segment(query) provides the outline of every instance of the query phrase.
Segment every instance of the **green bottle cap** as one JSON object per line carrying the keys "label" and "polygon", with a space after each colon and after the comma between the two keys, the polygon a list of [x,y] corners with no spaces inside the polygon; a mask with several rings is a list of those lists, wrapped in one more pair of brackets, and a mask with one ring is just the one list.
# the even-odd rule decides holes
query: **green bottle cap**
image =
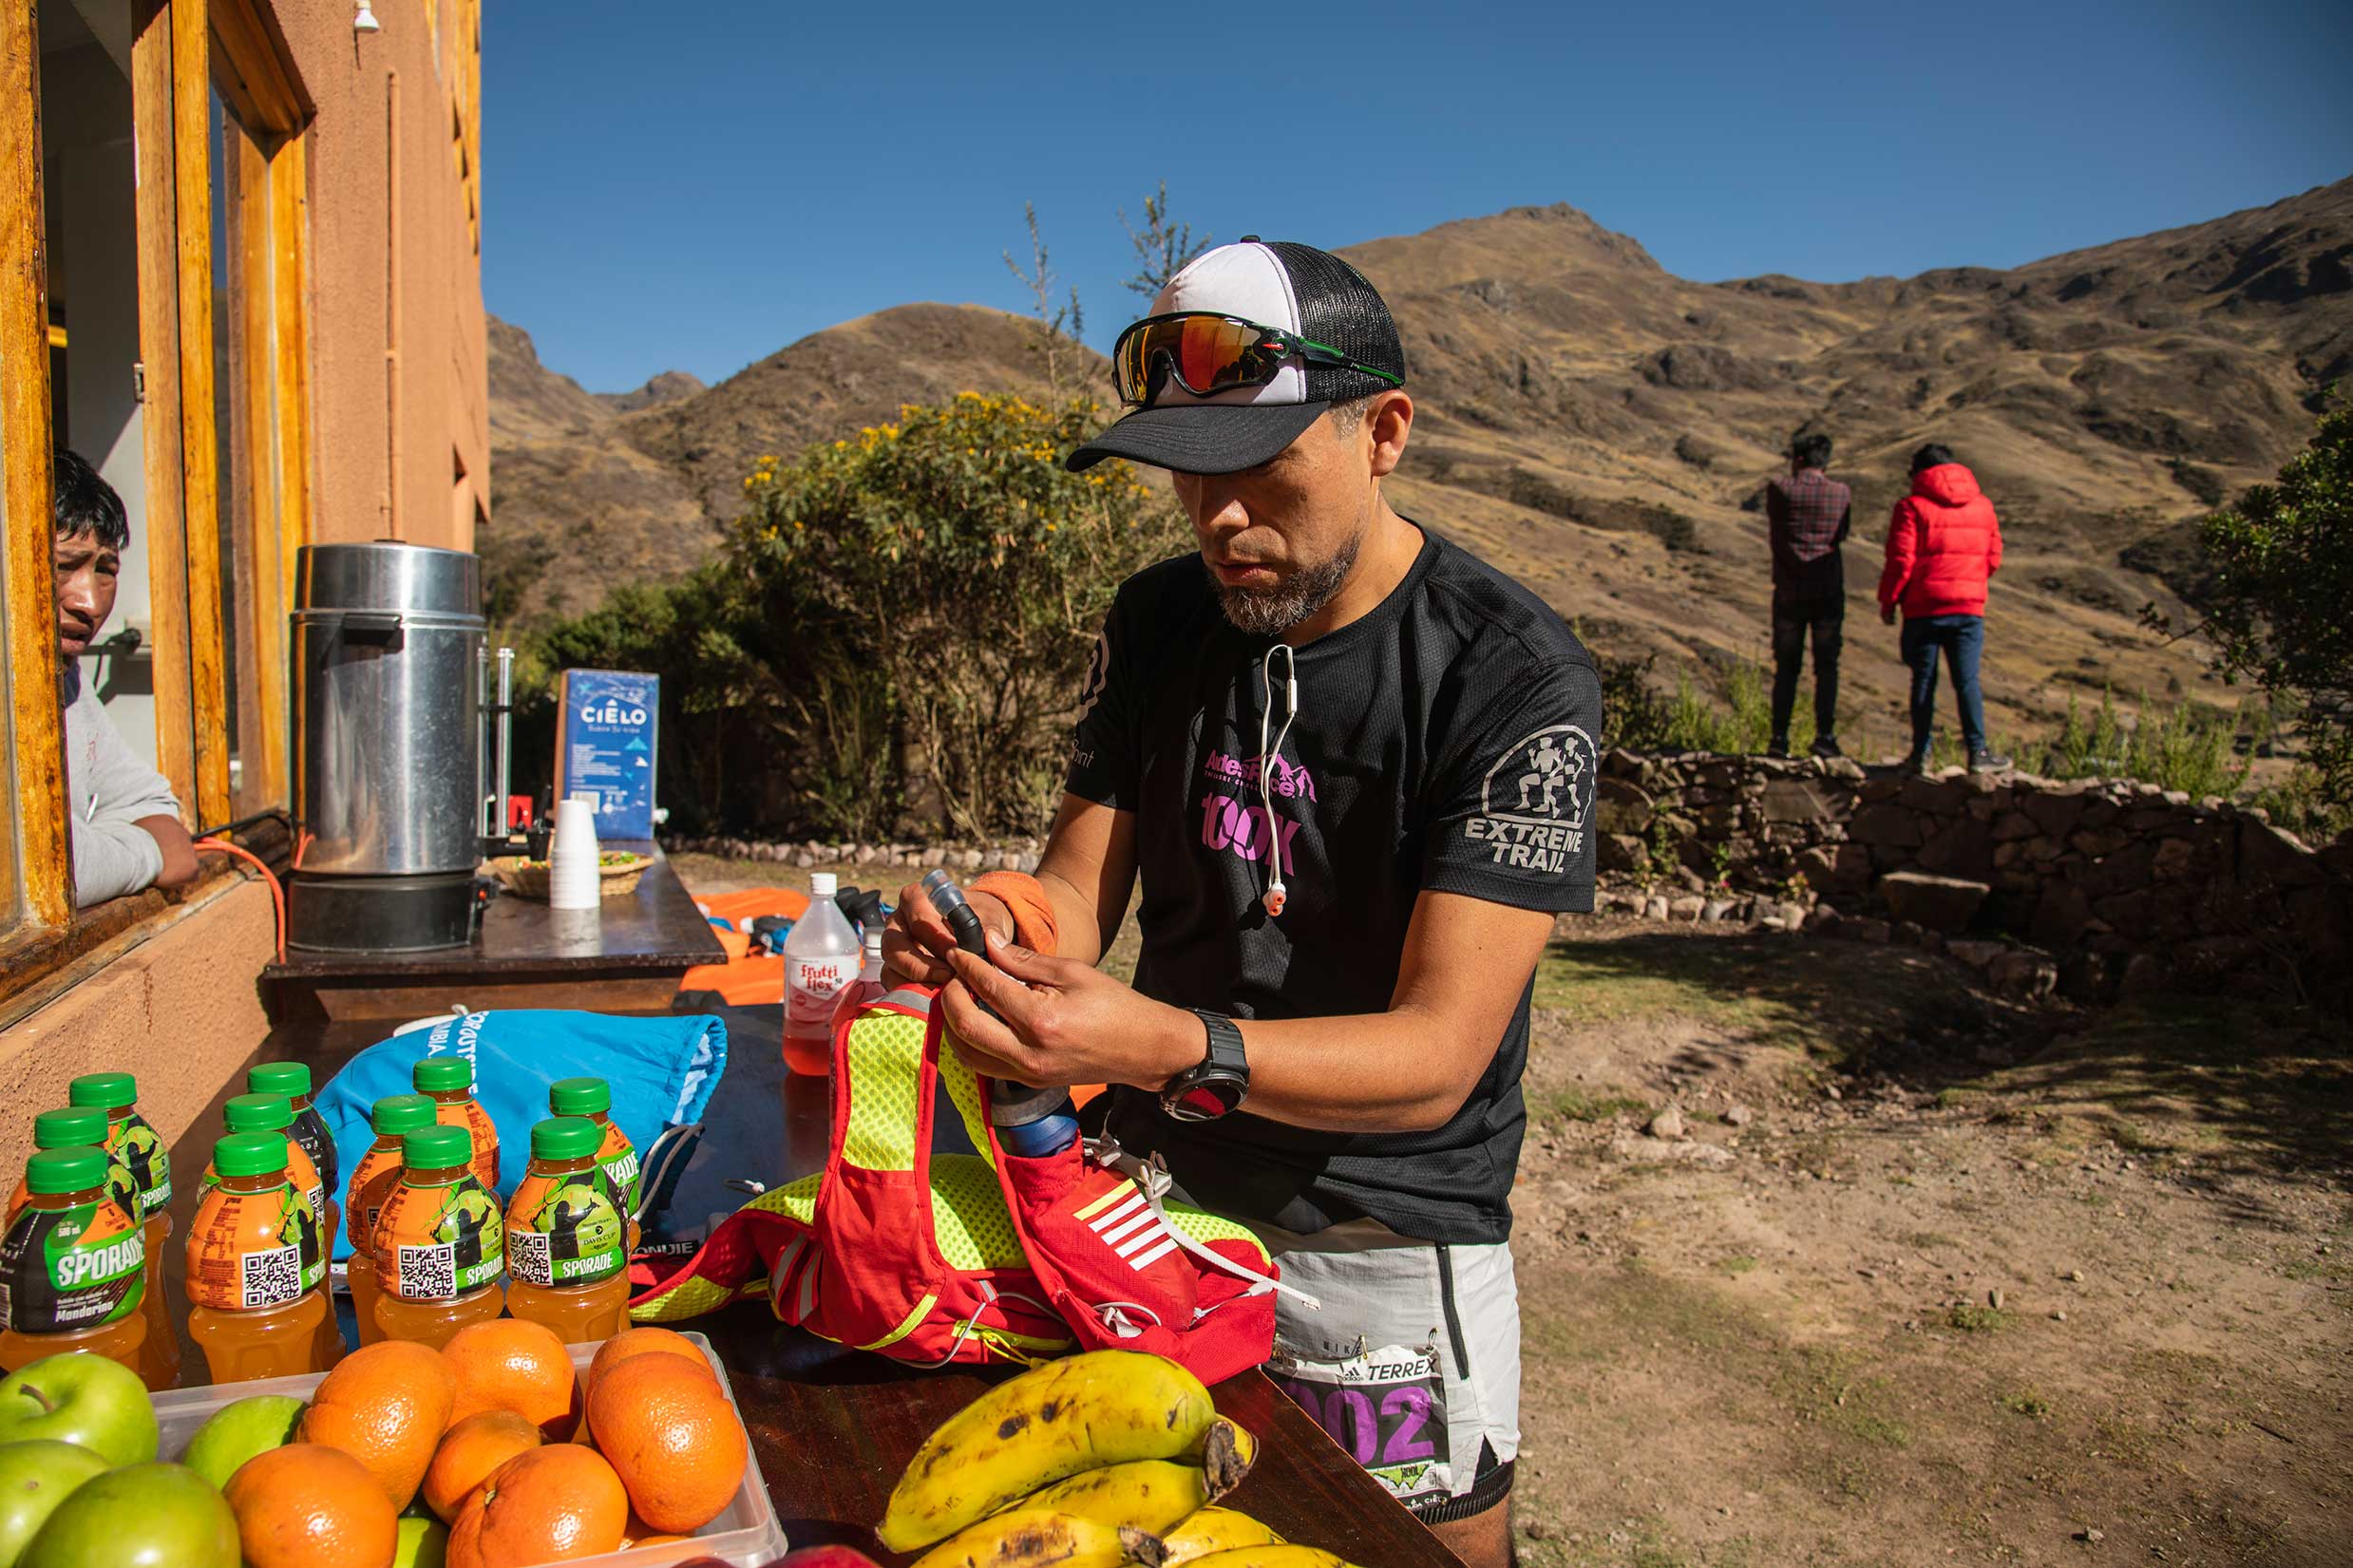
{"label": "green bottle cap", "polygon": [[550,1109],[559,1117],[585,1116],[609,1112],[611,1102],[611,1091],[605,1080],[594,1077],[574,1077],[557,1081],[551,1085],[549,1094]]}
{"label": "green bottle cap", "polygon": [[561,1161],[594,1157],[603,1143],[602,1128],[585,1117],[560,1116],[541,1121],[532,1129],[530,1143],[532,1158]]}
{"label": "green bottle cap", "polygon": [[469,1162],[473,1152],[470,1131],[466,1127],[438,1124],[408,1131],[403,1139],[403,1162],[410,1170],[436,1170],[465,1165]]}
{"label": "green bottle cap", "polygon": [[95,1106],[68,1106],[43,1111],[34,1118],[33,1140],[36,1150],[67,1149],[103,1145],[107,1138],[108,1121],[104,1110]]}
{"label": "green bottle cap", "polygon": [[87,1074],[73,1079],[69,1086],[69,1104],[79,1106],[94,1106],[109,1110],[134,1105],[137,1096],[136,1081],[129,1072],[112,1071]]}
{"label": "green bottle cap", "polygon": [[36,1195],[59,1195],[104,1187],[107,1172],[107,1158],[102,1149],[84,1147],[45,1150],[33,1154],[26,1164],[26,1181],[29,1193]]}
{"label": "green bottle cap", "polygon": [[218,1174],[224,1178],[283,1173],[288,1167],[288,1143],[286,1139],[268,1132],[236,1132],[218,1141],[214,1147],[213,1163]]}
{"label": "green bottle cap", "polygon": [[434,1124],[436,1116],[434,1103],[424,1095],[411,1093],[381,1097],[374,1102],[371,1111],[371,1129],[379,1136],[399,1136]]}
{"label": "green bottle cap", "polygon": [[250,1092],[282,1094],[292,1097],[307,1097],[312,1093],[313,1082],[309,1066],[298,1062],[274,1062],[257,1065],[249,1070],[247,1086]]}
{"label": "green bottle cap", "polygon": [[291,1101],[286,1095],[278,1093],[250,1093],[230,1098],[224,1107],[224,1124],[231,1133],[261,1132],[282,1130],[292,1125],[294,1115]]}
{"label": "green bottle cap", "polygon": [[414,1089],[423,1093],[469,1090],[473,1083],[473,1065],[462,1057],[445,1055],[427,1058],[418,1062],[411,1072]]}

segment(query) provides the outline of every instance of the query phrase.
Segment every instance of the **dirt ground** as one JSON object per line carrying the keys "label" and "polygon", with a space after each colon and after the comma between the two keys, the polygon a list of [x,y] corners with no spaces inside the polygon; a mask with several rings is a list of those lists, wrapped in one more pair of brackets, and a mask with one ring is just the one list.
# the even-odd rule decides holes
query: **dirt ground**
{"label": "dirt ground", "polygon": [[[1909,950],[1620,919],[1566,919],[1539,973],[1514,1241],[1524,1320],[1523,1432],[1516,1519],[1527,1568],[1998,1563],[2353,1565],[2353,1036],[2344,1022],[2260,1000],[2169,997],[2095,1012],[1989,997],[1960,964]],[[806,872],[680,857],[691,887],[806,882]],[[1682,1115],[1682,1139],[1644,1130],[1669,1105]],[[1132,921],[1106,967],[1132,965]]]}
{"label": "dirt ground", "polygon": [[[2344,1029],[2290,1008],[2183,997],[2097,1013],[2008,1005],[1973,991],[1960,965],[1902,949],[1585,919],[1549,952],[1540,977],[1515,1236],[1526,1338],[1519,1534],[1530,1568],[1585,1565],[2011,1562],[2353,1563],[2353,1206],[2352,1074]],[[1641,1130],[1667,1105],[1681,1110],[1687,1142]]]}

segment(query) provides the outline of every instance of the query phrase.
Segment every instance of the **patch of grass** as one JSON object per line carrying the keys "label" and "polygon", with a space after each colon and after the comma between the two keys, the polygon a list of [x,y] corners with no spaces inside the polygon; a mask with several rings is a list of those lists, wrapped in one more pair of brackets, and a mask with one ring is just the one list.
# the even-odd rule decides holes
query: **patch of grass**
{"label": "patch of grass", "polygon": [[1950,1108],[1965,1105],[1973,1100],[1983,1098],[1987,1091],[1981,1088],[1954,1086],[1939,1089],[1934,1098],[1935,1104],[1941,1108]]}
{"label": "patch of grass", "polygon": [[1722,1259],[1720,1266],[1726,1273],[1736,1275],[1753,1272],[1758,1265],[1759,1260],[1755,1256],[1747,1255],[1736,1255]]}
{"label": "patch of grass", "polygon": [[1835,1349],[1806,1348],[1795,1351],[1781,1374],[1781,1392],[1802,1418],[1872,1447],[1901,1449],[1910,1446],[1910,1429],[1890,1412],[1890,1379],[1869,1372],[1857,1355]]}
{"label": "patch of grass", "polygon": [[2013,1314],[2002,1309],[1964,1303],[1953,1306],[1947,1313],[1946,1322],[1956,1331],[1972,1333],[1994,1333],[2007,1329],[2014,1321]]}
{"label": "patch of grass", "polygon": [[1964,1245],[1962,1241],[1945,1234],[1932,1231],[1921,1231],[1908,1234],[1904,1239],[1907,1245],[1916,1250],[1926,1251],[1941,1248],[1960,1248]]}
{"label": "patch of grass", "polygon": [[1602,1093],[1575,1086],[1545,1095],[1537,1108],[1537,1120],[1559,1119],[1584,1123],[1594,1123],[1608,1120],[1622,1114],[1646,1113],[1650,1107],[1645,1101],[1622,1094]]}
{"label": "patch of grass", "polygon": [[2055,1414],[2055,1406],[2048,1398],[2032,1389],[2028,1389],[1998,1397],[1997,1402],[2000,1407],[2011,1413],[2039,1420],[2047,1420]]}

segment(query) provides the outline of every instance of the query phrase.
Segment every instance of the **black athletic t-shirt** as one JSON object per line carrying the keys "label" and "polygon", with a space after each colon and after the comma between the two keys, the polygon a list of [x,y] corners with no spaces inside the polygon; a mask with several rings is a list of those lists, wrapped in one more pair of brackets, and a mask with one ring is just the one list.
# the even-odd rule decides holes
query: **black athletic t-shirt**
{"label": "black athletic t-shirt", "polygon": [[[1233,628],[1198,555],[1160,563],[1124,583],[1105,622],[1074,728],[1069,791],[1135,814],[1142,939],[1135,988],[1158,1000],[1252,1019],[1379,1013],[1390,1007],[1416,897],[1433,889],[1545,912],[1591,909],[1595,865],[1592,814],[1601,724],[1600,682],[1589,656],[1557,614],[1504,575],[1429,532],[1403,581],[1368,615],[1295,650],[1299,710],[1278,752],[1262,763],[1273,824],[1261,791],[1262,659],[1275,642]],[[1509,1197],[1522,1138],[1530,981],[1510,974],[1519,1001],[1490,1066],[1457,1114],[1434,1132],[1356,1134],[1300,1129],[1241,1112],[1208,1124],[1179,1124],[1161,1113],[1155,1094],[1122,1086],[1108,1096],[1107,1129],[1131,1153],[1160,1152],[1191,1199],[1214,1210],[1306,1233],[1368,1215],[1404,1235],[1441,1243],[1493,1243],[1509,1237]],[[1270,846],[1282,857],[1288,906],[1278,919],[1262,907]],[[1276,654],[1269,747],[1283,725],[1285,699],[1281,655]]]}

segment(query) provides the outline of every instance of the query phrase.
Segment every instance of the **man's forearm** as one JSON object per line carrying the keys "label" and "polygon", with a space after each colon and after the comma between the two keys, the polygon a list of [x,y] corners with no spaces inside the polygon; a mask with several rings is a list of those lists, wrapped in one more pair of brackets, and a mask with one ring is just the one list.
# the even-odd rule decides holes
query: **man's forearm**
{"label": "man's forearm", "polygon": [[[1349,1132],[1413,1132],[1440,1127],[1459,1110],[1494,1050],[1494,1041],[1444,1040],[1445,1020],[1410,1006],[1380,1013],[1287,1020],[1238,1020],[1251,1069],[1247,1110],[1265,1119],[1306,1128]],[[1158,1081],[1134,1086],[1156,1093],[1167,1078],[1201,1062],[1206,1050],[1205,1028],[1187,1011],[1175,1009],[1165,1033],[1166,1074]]]}

